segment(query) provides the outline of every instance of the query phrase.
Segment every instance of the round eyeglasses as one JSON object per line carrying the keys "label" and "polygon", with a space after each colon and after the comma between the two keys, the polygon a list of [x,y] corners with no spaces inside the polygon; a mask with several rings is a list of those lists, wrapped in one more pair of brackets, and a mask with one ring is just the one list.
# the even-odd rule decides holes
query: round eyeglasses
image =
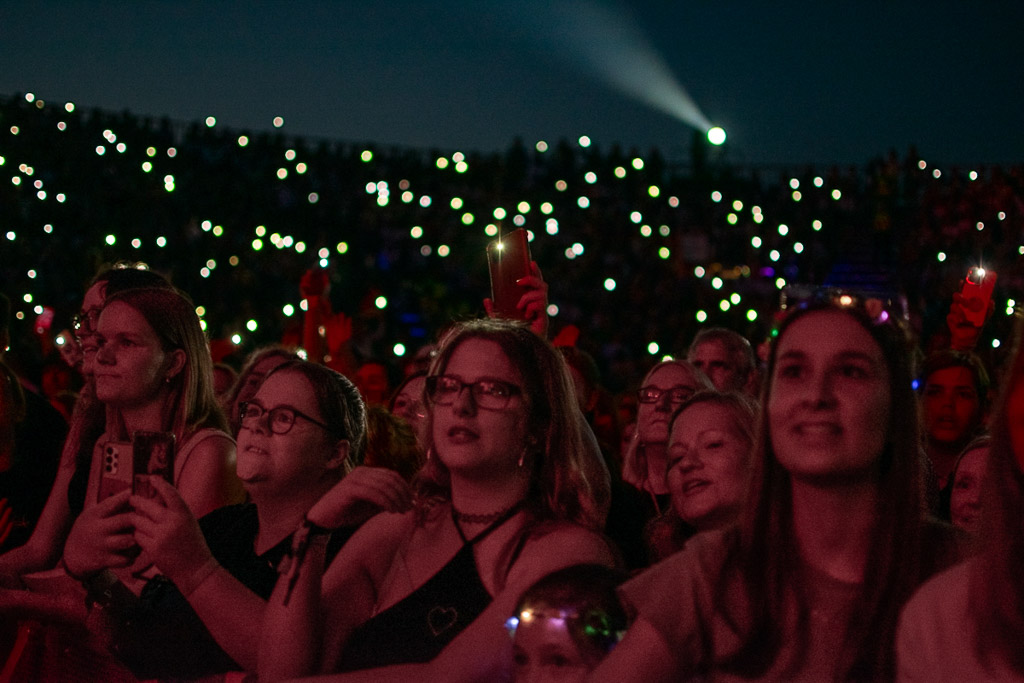
{"label": "round eyeglasses", "polygon": [[294,425],[297,418],[301,418],[316,425],[333,434],[337,434],[337,430],[333,429],[326,424],[290,406],[283,405],[268,409],[254,401],[242,402],[239,407],[242,426],[251,425],[258,422],[266,414],[270,432],[281,435],[288,433]]}
{"label": "round eyeglasses", "polygon": [[426,378],[426,395],[433,404],[445,406],[450,405],[461,395],[463,389],[468,388],[475,404],[480,408],[488,410],[501,410],[507,406],[512,396],[521,394],[521,389],[510,383],[494,379],[482,379],[472,383],[467,383],[456,377],[447,375],[435,375]]}

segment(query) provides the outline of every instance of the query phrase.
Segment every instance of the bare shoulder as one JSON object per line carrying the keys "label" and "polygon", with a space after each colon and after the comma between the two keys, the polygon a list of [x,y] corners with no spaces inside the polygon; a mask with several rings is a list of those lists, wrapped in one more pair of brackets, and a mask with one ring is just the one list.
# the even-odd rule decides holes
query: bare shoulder
{"label": "bare shoulder", "polygon": [[398,549],[412,533],[417,523],[415,512],[410,511],[405,513],[383,512],[374,516],[364,523],[344,546],[327,570],[327,582],[336,581],[355,572],[360,572],[373,577],[382,577],[390,565]]}
{"label": "bare shoulder", "polygon": [[576,564],[601,564],[612,566],[617,562],[608,541],[603,535],[578,525],[567,522],[551,522],[539,526],[526,540],[508,575],[508,586],[524,589],[540,578],[551,572]]}
{"label": "bare shoulder", "polygon": [[175,458],[175,485],[197,518],[225,505],[240,502],[244,499],[244,492],[235,472],[236,449],[234,440],[227,434],[218,430],[211,430],[207,435],[201,431],[188,440]]}

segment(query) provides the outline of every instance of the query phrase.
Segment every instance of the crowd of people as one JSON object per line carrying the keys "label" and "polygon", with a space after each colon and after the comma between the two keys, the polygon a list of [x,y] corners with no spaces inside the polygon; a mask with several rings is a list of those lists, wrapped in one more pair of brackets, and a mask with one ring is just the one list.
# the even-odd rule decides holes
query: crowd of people
{"label": "crowd of people", "polygon": [[[287,127],[264,133],[95,110],[18,94],[0,98],[0,158],[12,182],[0,182],[0,202],[7,208],[0,237],[0,281],[23,317],[12,322],[27,340],[38,326],[52,339],[77,311],[82,286],[102,263],[120,259],[143,260],[193,297],[220,355],[245,356],[254,349],[300,333],[300,300],[295,283],[324,257],[333,309],[348,319],[357,361],[381,363],[397,383],[401,365],[450,321],[482,314],[481,299],[489,292],[485,247],[495,231],[524,226],[534,235],[530,247],[550,286],[552,334],[572,325],[582,331],[577,345],[593,356],[607,386],[618,393],[636,385],[655,357],[680,355],[703,325],[725,326],[759,342],[769,333],[781,283],[822,283],[839,263],[866,282],[884,273],[907,297],[915,329],[925,345],[942,332],[948,301],[971,265],[983,265],[1000,272],[995,298],[1000,305],[977,352],[985,356],[993,339],[1009,341],[1007,305],[1024,284],[1012,265],[1018,257],[1024,210],[1024,166],[953,166],[915,150],[882,152],[858,167],[779,167],[732,164],[729,158],[667,159],[656,150],[626,149],[597,140],[584,147],[578,141],[514,142],[505,153],[391,148],[381,144],[309,139],[287,134]],[[28,343],[20,355],[35,354],[21,373],[37,377],[42,359]]]}
{"label": "crowd of people", "polygon": [[[2,263],[6,295],[0,305],[0,680],[286,680],[321,675],[337,681],[1022,680],[1024,501],[1024,325],[1011,294],[1020,286],[1021,170],[981,169],[976,180],[888,158],[859,173],[786,174],[777,186],[711,163],[673,170],[663,159],[563,144],[491,157],[446,155],[454,170],[426,155],[300,141],[58,107],[23,95],[2,103],[3,162],[20,180],[0,192],[14,207]],[[487,296],[484,225],[501,205],[506,223],[533,230],[533,259],[513,320],[498,315]],[[1000,278],[988,303],[959,293],[965,244]],[[290,236],[292,247],[253,247],[253,223]],[[257,321],[245,343],[221,339],[244,320]],[[574,289],[607,277],[619,285],[585,293]],[[404,339],[407,357],[382,351]]]}

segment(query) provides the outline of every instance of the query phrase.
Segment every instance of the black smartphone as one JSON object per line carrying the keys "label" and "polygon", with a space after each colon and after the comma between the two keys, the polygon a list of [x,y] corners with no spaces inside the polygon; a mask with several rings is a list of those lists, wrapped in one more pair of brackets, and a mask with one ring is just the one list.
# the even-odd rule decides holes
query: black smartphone
{"label": "black smartphone", "polygon": [[133,436],[132,449],[134,475],[132,481],[133,494],[151,498],[157,495],[150,482],[151,476],[159,476],[173,484],[173,467],[175,451],[175,437],[173,433],[164,432],[136,431]]}
{"label": "black smartphone", "polygon": [[491,286],[491,298],[494,312],[501,317],[513,319],[525,319],[524,312],[518,309],[517,305],[525,290],[516,284],[518,280],[531,274],[531,258],[527,233],[525,229],[519,228],[489,243],[486,248]]}

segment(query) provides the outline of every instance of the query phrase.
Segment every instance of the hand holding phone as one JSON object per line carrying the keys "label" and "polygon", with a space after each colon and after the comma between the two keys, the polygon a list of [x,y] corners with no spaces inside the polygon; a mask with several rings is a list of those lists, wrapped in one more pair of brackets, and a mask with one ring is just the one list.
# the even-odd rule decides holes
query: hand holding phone
{"label": "hand holding phone", "polygon": [[988,315],[992,294],[997,277],[997,272],[980,267],[969,269],[960,293],[964,317],[975,327],[982,327]]}
{"label": "hand holding phone", "polygon": [[102,501],[122,491],[132,489],[133,462],[132,457],[132,444],[128,442],[107,441],[101,445],[103,461],[100,473],[98,501]]}
{"label": "hand holding phone", "polygon": [[152,476],[158,476],[173,484],[173,468],[175,445],[174,433],[164,432],[136,431],[133,436],[132,447],[134,476],[132,480],[132,489],[134,494],[156,499],[157,495],[149,481]]}
{"label": "hand holding phone", "polygon": [[486,249],[491,283],[491,309],[496,316],[512,319],[525,320],[525,311],[518,308],[518,304],[525,290],[517,284],[519,280],[531,275],[531,258],[526,230],[521,228],[513,231],[488,244]]}

